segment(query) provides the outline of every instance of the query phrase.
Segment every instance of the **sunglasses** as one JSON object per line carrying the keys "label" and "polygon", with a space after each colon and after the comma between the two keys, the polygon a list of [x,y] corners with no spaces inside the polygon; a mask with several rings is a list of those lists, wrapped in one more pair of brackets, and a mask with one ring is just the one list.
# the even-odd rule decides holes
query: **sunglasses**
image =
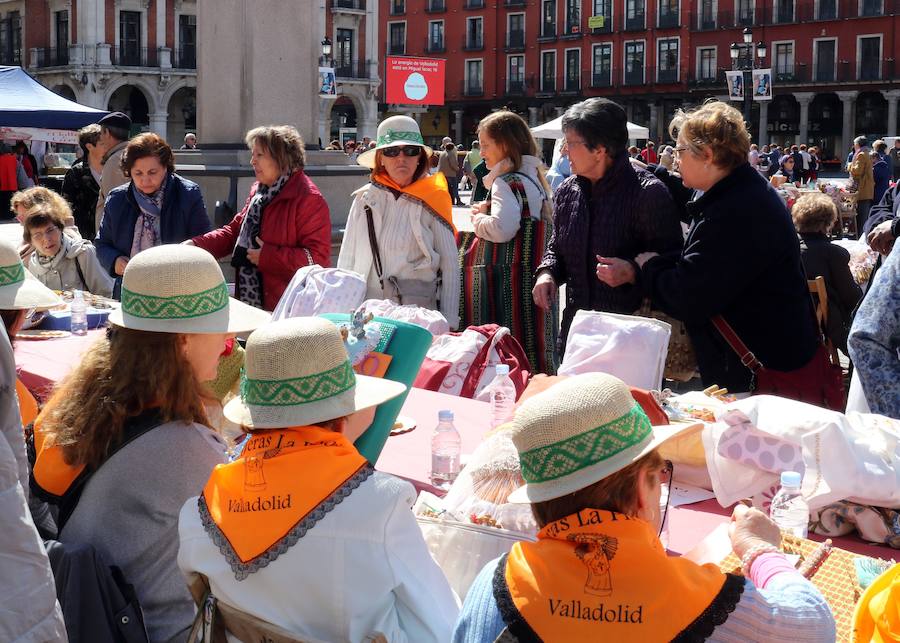
{"label": "sunglasses", "polygon": [[665,526],[669,506],[672,493],[672,484],[674,473],[674,465],[670,460],[665,460],[665,466],[660,473],[660,485],[664,484],[667,485],[666,505],[660,523],[660,527],[658,537],[662,536],[664,526]]}
{"label": "sunglasses", "polygon": [[421,153],[422,147],[411,145],[399,147],[388,147],[381,150],[383,155],[391,158],[398,157],[402,153],[408,157],[416,157]]}

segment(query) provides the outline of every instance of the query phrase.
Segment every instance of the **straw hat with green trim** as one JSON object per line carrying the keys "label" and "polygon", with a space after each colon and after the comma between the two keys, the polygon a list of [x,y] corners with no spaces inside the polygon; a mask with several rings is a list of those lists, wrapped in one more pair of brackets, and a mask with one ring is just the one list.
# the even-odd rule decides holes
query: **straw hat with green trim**
{"label": "straw hat with green trim", "polygon": [[0,310],[45,310],[63,304],[62,300],[53,292],[26,270],[16,247],[7,240],[0,240]]}
{"label": "straw hat with green trim", "polygon": [[332,322],[318,317],[285,319],[265,325],[250,335],[246,345],[245,366],[241,384],[241,396],[230,401],[224,408],[224,416],[235,423],[252,429],[283,428],[313,424],[343,417],[360,410],[379,405],[403,393],[407,389],[403,383],[354,374],[339,328]]}
{"label": "straw hat with green trim", "polygon": [[516,411],[512,425],[512,440],[518,450],[522,475],[526,484],[512,493],[509,502],[525,503],[542,502],[574,493],[616,473],[675,437],[700,430],[701,423],[653,427],[645,413],[632,397],[628,385],[611,375],[600,373],[590,373],[570,377],[527,400]]}
{"label": "straw hat with green trim", "polygon": [[399,115],[390,117],[380,123],[377,130],[376,147],[359,155],[357,159],[358,164],[373,169],[375,168],[376,151],[389,147],[400,147],[410,145],[414,145],[422,147],[430,158],[433,152],[431,148],[425,145],[418,123],[412,117]]}
{"label": "straw hat with green trim", "polygon": [[121,307],[110,314],[109,322],[120,327],[153,332],[210,334],[217,333],[241,333],[253,330],[270,319],[270,314],[229,297],[226,283],[219,264],[208,252],[197,247],[185,245],[162,245],[142,251],[130,260],[123,275],[121,295]]}

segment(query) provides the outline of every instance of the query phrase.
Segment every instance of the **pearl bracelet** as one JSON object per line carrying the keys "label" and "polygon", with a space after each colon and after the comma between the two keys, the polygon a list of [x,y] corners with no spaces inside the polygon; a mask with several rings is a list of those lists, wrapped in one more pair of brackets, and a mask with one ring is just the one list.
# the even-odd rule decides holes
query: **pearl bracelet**
{"label": "pearl bracelet", "polygon": [[753,547],[746,552],[741,559],[741,570],[743,575],[748,578],[750,577],[750,569],[753,563],[761,555],[767,553],[780,553],[779,548],[769,543],[763,543]]}

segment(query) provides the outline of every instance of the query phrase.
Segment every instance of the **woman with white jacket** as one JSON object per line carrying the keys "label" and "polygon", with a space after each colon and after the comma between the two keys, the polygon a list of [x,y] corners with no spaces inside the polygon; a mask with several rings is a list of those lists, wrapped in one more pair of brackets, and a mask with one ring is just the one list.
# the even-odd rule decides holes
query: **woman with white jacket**
{"label": "woman with white jacket", "polygon": [[443,174],[428,175],[428,165],[432,151],[425,146],[416,120],[405,116],[394,116],[383,121],[378,128],[376,147],[361,154],[358,159],[359,164],[373,169],[370,184],[357,191],[349,214],[337,266],[363,275],[368,283],[367,298],[391,299],[399,304],[414,304],[442,312],[452,329],[457,327],[460,295],[455,228],[452,221],[452,203]]}
{"label": "woman with white jacket", "polygon": [[493,112],[479,123],[478,134],[482,157],[490,170],[483,180],[490,193],[489,200],[472,205],[473,233],[463,234],[460,249],[463,291],[460,326],[495,323],[508,327],[525,350],[533,372],[555,373],[557,359],[554,353],[557,326],[555,305],[545,312],[535,306],[531,293],[534,283],[534,271],[539,264],[550,236],[552,215],[551,190],[544,175],[544,168],[537,156],[537,145],[525,121],[511,111]]}

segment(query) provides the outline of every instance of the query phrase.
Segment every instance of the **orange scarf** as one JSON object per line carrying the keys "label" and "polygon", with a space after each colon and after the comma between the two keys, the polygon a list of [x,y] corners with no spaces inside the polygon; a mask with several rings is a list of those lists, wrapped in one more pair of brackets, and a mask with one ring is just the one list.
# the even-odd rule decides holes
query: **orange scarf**
{"label": "orange scarf", "polygon": [[700,566],[685,559],[668,557],[648,522],[609,511],[586,509],[547,525],[540,531],[536,543],[516,543],[494,577],[495,598],[510,632],[521,640],[527,640],[531,631],[545,641],[635,640],[648,641],[670,641],[688,628],[701,630],[707,625],[707,636],[718,622],[694,623],[712,603],[733,610],[743,588],[743,577],[725,576],[715,565]]}
{"label": "orange scarf", "polygon": [[62,447],[45,445],[45,436],[42,430],[42,420],[53,406],[54,399],[52,397],[34,421],[33,428],[36,459],[32,475],[39,488],[48,494],[55,497],[62,497],[85,468],[84,465],[70,465],[65,462]]}
{"label": "orange scarf", "polygon": [[35,398],[21,380],[17,378],[15,386],[19,404],[20,415],[23,428],[34,422],[38,415],[38,404]]}
{"label": "orange scarf", "polygon": [[428,210],[448,224],[455,235],[456,231],[452,214],[452,203],[449,193],[446,177],[440,172],[433,175],[427,175],[405,187],[401,187],[385,172],[376,172],[373,176],[373,182],[384,186],[390,189],[407,195],[423,203]]}
{"label": "orange scarf", "polygon": [[288,429],[256,431],[252,434],[238,459],[231,463],[219,465],[214,469],[199,501],[201,519],[207,532],[227,558],[237,579],[241,580],[273,560],[304,536],[330,510],[372,474],[373,468],[343,435],[317,426],[307,426]]}

